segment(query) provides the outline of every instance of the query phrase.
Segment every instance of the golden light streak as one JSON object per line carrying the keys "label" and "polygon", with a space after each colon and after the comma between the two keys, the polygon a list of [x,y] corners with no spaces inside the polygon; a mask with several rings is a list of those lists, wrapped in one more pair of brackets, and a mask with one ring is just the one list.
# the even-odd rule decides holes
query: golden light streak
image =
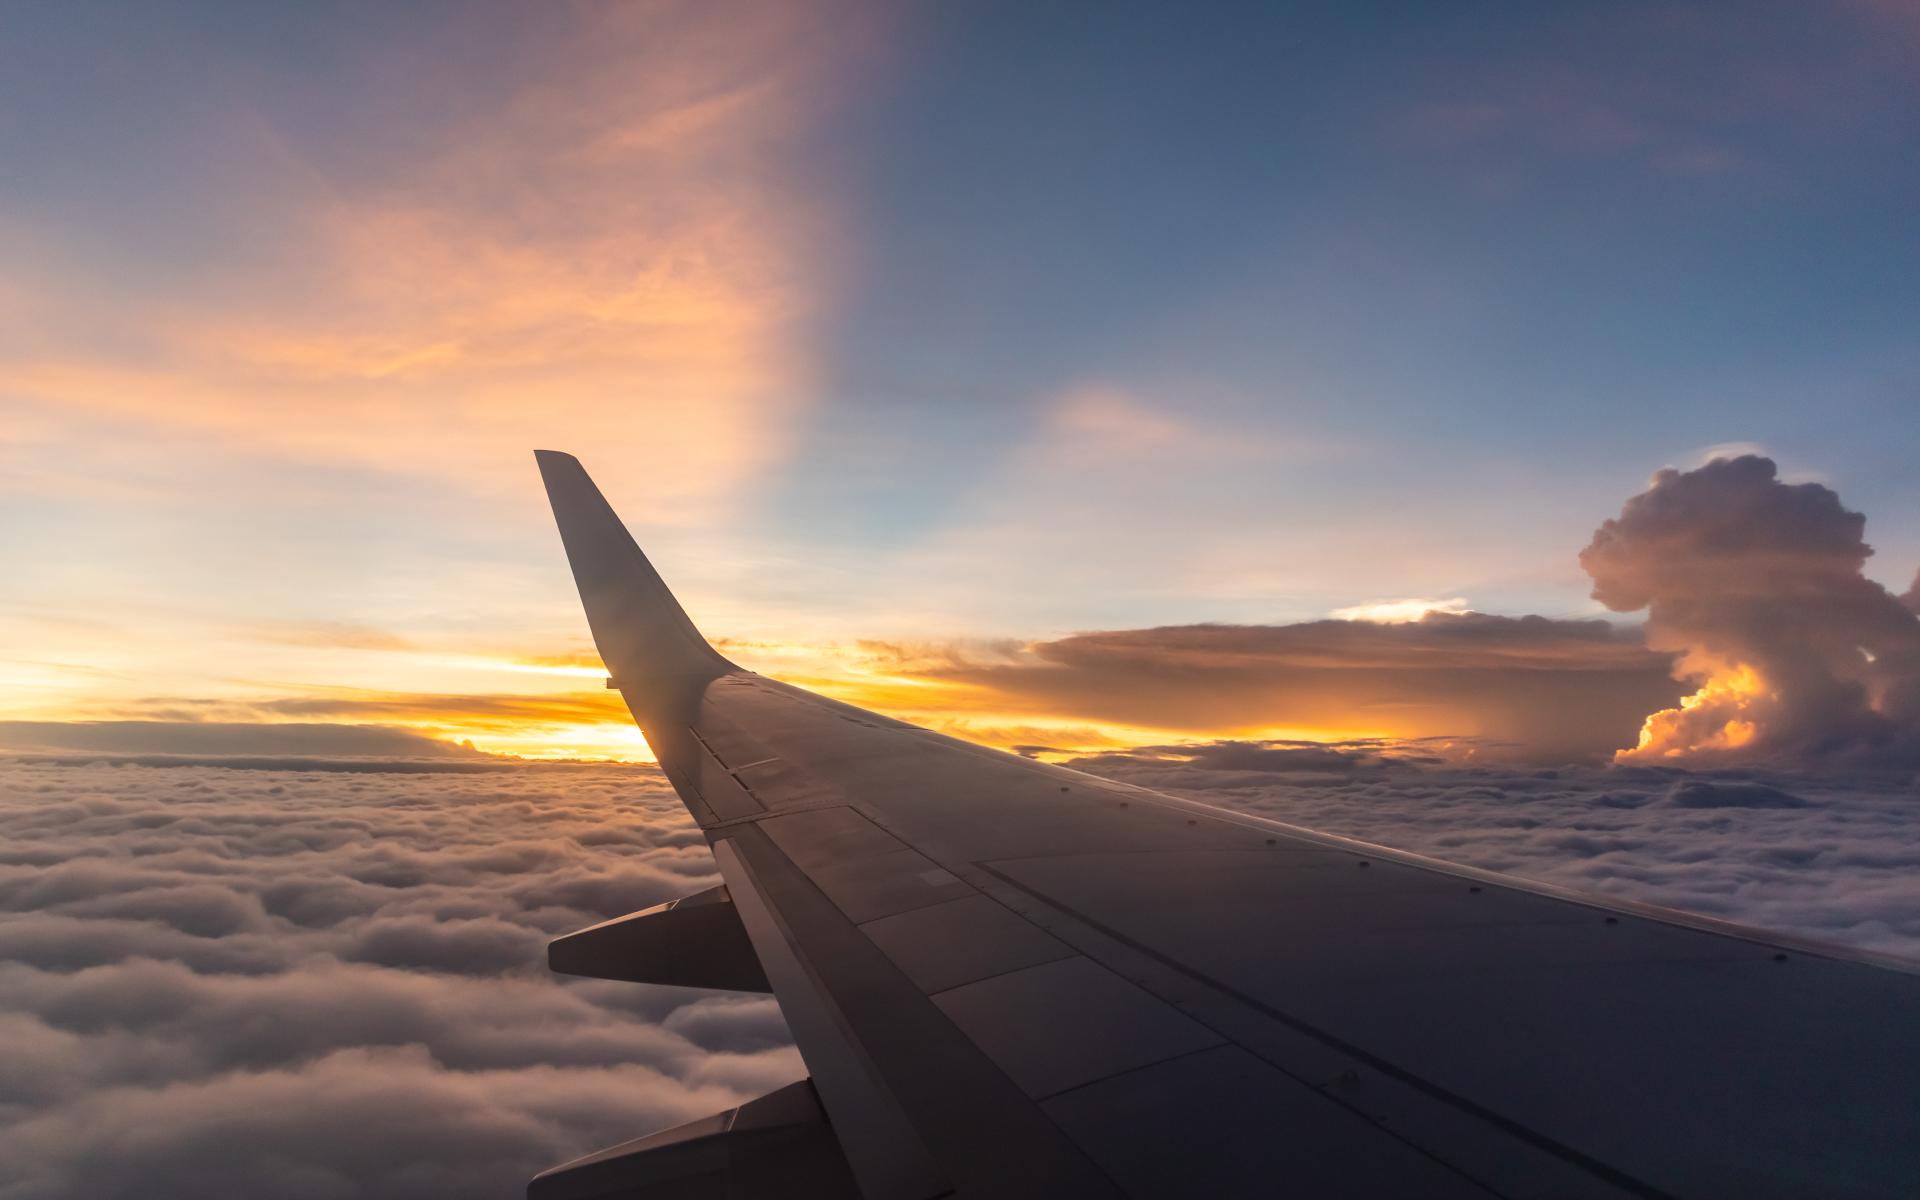
{"label": "golden light streak", "polygon": [[625,761],[654,761],[654,757],[618,693],[602,690],[538,695],[427,695],[342,692],[324,699],[278,701],[259,707],[283,719],[330,720],[395,724],[450,741],[471,741],[477,749],[493,753],[545,758],[607,758]]}

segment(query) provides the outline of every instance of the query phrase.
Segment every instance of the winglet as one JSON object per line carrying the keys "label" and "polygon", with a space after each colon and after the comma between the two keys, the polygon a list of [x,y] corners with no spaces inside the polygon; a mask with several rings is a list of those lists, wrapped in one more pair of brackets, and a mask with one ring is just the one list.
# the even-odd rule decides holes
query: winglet
{"label": "winglet", "polygon": [[637,713],[677,710],[714,678],[740,670],[707,644],[577,459],[566,453],[536,449],[535,453],[595,642],[618,687]]}

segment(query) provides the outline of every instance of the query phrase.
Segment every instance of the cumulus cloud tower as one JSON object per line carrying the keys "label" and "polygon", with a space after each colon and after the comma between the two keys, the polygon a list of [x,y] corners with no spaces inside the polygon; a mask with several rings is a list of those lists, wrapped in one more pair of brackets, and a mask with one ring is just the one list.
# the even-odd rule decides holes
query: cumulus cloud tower
{"label": "cumulus cloud tower", "polygon": [[1649,648],[1678,653],[1676,676],[1699,685],[1697,693],[1648,719],[1638,747],[1619,756],[1630,761],[1720,757],[1789,762],[1842,758],[1920,762],[1920,619],[1861,571],[1872,550],[1863,539],[1865,517],[1844,508],[1835,492],[1818,484],[1783,484],[1771,459],[1746,455],[1683,472],[1667,468],[1598,530],[1579,559],[1596,584],[1592,596],[1619,613],[1646,609]]}

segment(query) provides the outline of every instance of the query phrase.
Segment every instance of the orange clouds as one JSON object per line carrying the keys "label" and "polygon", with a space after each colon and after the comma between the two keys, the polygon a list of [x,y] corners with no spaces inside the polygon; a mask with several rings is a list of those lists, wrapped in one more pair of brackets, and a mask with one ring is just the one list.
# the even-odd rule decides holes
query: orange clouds
{"label": "orange clouds", "polygon": [[[122,305],[116,350],[78,347],[55,333],[72,306],[55,275],[0,288],[10,310],[31,309],[42,335],[0,366],[0,385],[54,423],[130,420],[307,461],[354,462],[491,482],[529,447],[571,432],[608,456],[650,464],[636,488],[657,509],[723,500],[744,474],[781,451],[787,418],[806,393],[808,371],[797,330],[817,302],[826,269],[815,253],[828,231],[819,190],[789,146],[837,95],[870,40],[849,5],[643,3],[569,8],[514,50],[507,86],[467,87],[487,103],[427,129],[366,119],[350,157],[269,129],[249,148],[275,180],[241,205],[272,239],[234,242],[231,259],[186,286]],[[386,74],[460,75],[501,68],[491,56],[462,52],[454,39],[390,50]]]}

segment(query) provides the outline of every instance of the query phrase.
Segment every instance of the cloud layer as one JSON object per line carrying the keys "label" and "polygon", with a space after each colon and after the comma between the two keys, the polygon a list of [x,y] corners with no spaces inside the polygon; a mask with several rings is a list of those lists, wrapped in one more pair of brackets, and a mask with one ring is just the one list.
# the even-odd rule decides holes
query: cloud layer
{"label": "cloud layer", "polygon": [[705,845],[658,774],[642,768],[547,768],[508,773],[383,775],[21,764],[0,764],[0,1023],[8,1052],[0,1066],[0,1195],[12,1200],[136,1197],[518,1197],[531,1174],[579,1153],[732,1105],[805,1074],[771,999],[556,978],[544,969],[544,943],[557,934],[717,883]]}

